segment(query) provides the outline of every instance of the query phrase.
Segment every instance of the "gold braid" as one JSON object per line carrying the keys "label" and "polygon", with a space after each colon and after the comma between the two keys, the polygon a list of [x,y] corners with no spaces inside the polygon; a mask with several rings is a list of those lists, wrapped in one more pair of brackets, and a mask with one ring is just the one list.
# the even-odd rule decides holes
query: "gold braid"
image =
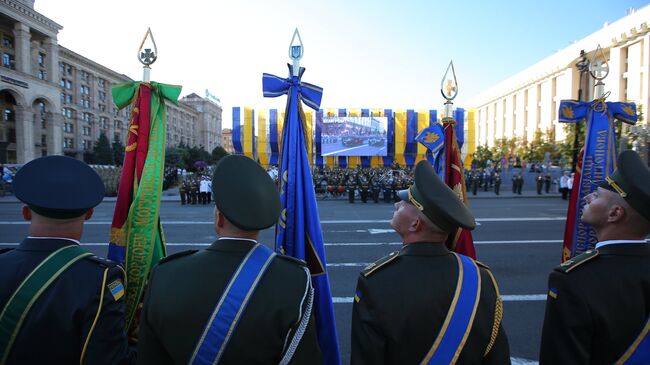
{"label": "gold braid", "polygon": [[490,270],[487,270],[488,274],[489,274],[494,286],[496,294],[495,312],[495,316],[491,333],[490,340],[485,350],[484,357],[490,352],[495,342],[498,335],[501,322],[503,315],[503,302],[500,295],[497,283],[493,275]]}

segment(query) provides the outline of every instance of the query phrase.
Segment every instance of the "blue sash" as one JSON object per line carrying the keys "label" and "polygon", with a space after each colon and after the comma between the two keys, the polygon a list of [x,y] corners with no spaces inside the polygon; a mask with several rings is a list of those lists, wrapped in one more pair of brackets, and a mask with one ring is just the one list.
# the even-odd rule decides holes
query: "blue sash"
{"label": "blue sash", "polygon": [[203,364],[216,364],[223,354],[243,312],[268,266],[276,254],[265,246],[257,243],[246,255],[231,278],[216,306],[193,353],[190,363],[194,365]]}
{"label": "blue sash", "polygon": [[645,324],[644,327],[639,335],[621,358],[615,364],[634,365],[650,364],[650,338],[648,335],[650,331],[650,317]]}
{"label": "blue sash", "polygon": [[471,329],[478,304],[480,296],[481,279],[479,269],[473,260],[463,255],[453,253],[457,257],[459,271],[458,281],[454,297],[444,323],[433,345],[422,362],[422,364],[455,364],[468,336]]}

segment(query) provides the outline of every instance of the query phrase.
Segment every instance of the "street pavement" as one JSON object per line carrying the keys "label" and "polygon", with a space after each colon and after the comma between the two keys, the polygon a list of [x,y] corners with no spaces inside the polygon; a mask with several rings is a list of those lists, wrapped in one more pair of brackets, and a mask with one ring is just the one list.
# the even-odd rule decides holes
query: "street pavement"
{"label": "street pavement", "polygon": [[[479,224],[473,234],[479,260],[490,266],[498,281],[504,301],[504,326],[509,338],[512,358],[515,364],[533,364],[537,362],[546,295],[547,274],[559,263],[567,204],[557,194],[537,196],[535,192],[525,191],[521,197],[505,190],[502,196],[496,197],[493,192],[482,192],[476,197],[470,197],[469,204]],[[393,205],[384,203],[359,203],[349,204],[346,199],[330,199],[318,200],[325,245],[328,269],[343,363],[349,363],[350,347],[350,329],[352,302],[358,275],[365,265],[400,248],[400,238],[389,226],[393,211]],[[197,205],[181,206],[177,197],[171,192],[164,196],[160,211],[169,253],[190,249],[202,249],[215,240],[212,220],[213,208],[209,205]],[[28,224],[22,220],[20,213],[21,204],[11,196],[0,198],[0,247],[15,247],[27,234]],[[106,244],[115,203],[115,198],[107,198],[96,210],[91,220],[86,224],[82,244],[97,254],[104,256],[107,250]],[[260,241],[272,247],[274,234],[273,228],[261,232]],[[418,280],[406,276],[403,280]]]}

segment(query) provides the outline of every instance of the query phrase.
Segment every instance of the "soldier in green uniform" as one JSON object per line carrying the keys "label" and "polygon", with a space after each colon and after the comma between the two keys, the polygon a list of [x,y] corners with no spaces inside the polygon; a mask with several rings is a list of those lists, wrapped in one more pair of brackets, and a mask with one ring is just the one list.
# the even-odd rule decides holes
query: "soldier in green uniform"
{"label": "soldier in green uniform", "polygon": [[346,190],[348,194],[348,199],[349,203],[354,203],[355,199],[355,194],[357,186],[356,178],[351,174],[349,174],[346,183]]}
{"label": "soldier in green uniform", "polygon": [[181,252],[163,259],[151,274],[140,324],[138,364],[275,364],[280,363],[319,364],[321,360],[312,313],[313,293],[309,271],[303,261],[277,254],[257,241],[259,231],[275,224],[280,216],[280,197],[276,186],[265,170],[246,156],[230,155],[221,159],[214,171],[213,189],[216,206],[214,213],[214,228],[219,237],[208,249]]}
{"label": "soldier in green uniform", "polygon": [[181,205],[185,205],[186,203],[187,185],[186,181],[184,181],[180,184],[179,188],[179,192],[181,200]]}
{"label": "soldier in green uniform", "polygon": [[22,207],[23,218],[30,223],[28,236],[14,249],[0,251],[0,364],[126,364],[135,362],[135,350],[129,347],[124,327],[125,315],[124,291],[125,272],[117,263],[97,257],[79,245],[85,221],[92,217],[94,209],[104,198],[104,186],[98,174],[82,161],[62,156],[47,156],[30,161],[17,172],[13,184],[15,196],[26,205]]}
{"label": "soldier in green uniform", "polygon": [[420,161],[415,170],[414,185],[398,193],[402,200],[396,203],[391,225],[402,238],[403,248],[366,267],[359,276],[353,304],[351,346],[351,364],[411,364],[420,363],[443,364],[510,364],[508,341],[501,325],[502,303],[495,278],[486,266],[465,256],[450,252],[444,245],[448,235],[459,227],[470,229],[475,227],[474,217],[452,190],[444,184],[427,161]]}
{"label": "soldier in green uniform", "polygon": [[598,189],[586,197],[581,220],[593,228],[599,241],[593,249],[568,260],[551,272],[548,282],[548,292],[541,344],[540,364],[650,364],[650,350],[648,334],[650,327],[650,246],[646,239],[650,233],[650,171],[635,151],[628,150],[620,154],[617,169],[599,185]]}
{"label": "soldier in green uniform", "polygon": [[361,173],[360,173],[358,177],[358,185],[360,193],[361,202],[366,203],[367,199],[370,188],[370,181],[369,177],[365,171]]}

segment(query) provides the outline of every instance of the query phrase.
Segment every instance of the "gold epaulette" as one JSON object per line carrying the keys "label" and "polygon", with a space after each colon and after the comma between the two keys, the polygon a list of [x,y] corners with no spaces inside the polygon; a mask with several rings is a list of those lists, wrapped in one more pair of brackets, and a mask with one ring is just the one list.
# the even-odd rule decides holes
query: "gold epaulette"
{"label": "gold epaulette", "polygon": [[560,272],[567,273],[579,266],[589,261],[598,256],[599,252],[595,249],[590,249],[579,255],[562,263],[562,264],[556,267],[555,266],[555,270]]}
{"label": "gold epaulette", "polygon": [[399,251],[394,251],[388,255],[368,265],[360,272],[363,277],[368,277],[379,269],[394,261],[398,256]]}

